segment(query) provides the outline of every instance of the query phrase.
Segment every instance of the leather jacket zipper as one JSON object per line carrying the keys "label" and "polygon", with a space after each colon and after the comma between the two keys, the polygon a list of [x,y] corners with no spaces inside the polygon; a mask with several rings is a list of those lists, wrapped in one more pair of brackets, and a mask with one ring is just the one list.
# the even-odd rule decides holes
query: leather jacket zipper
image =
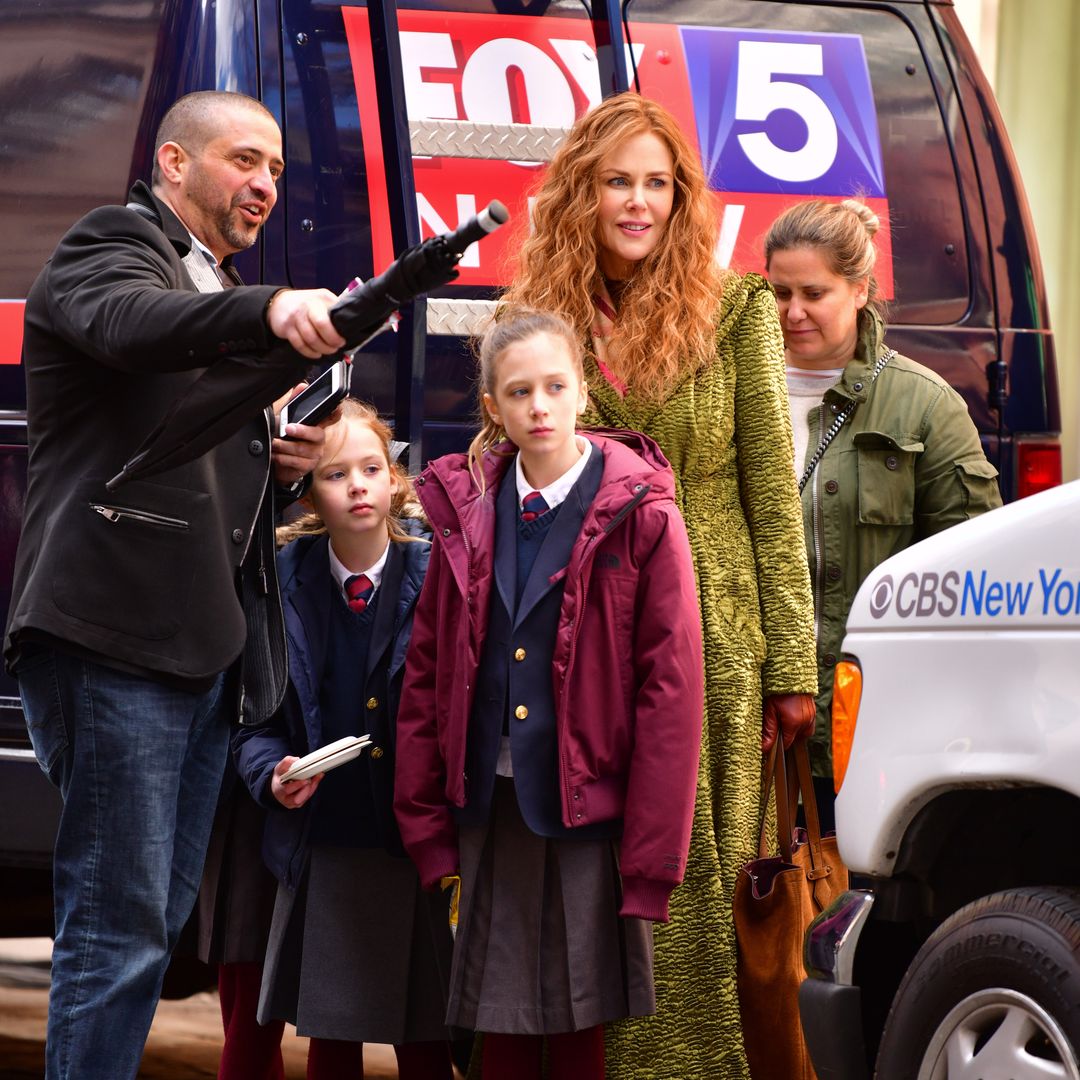
{"label": "leather jacket zipper", "polygon": [[187,521],[133,508],[100,504],[90,504],[90,509],[99,514],[110,522],[115,524],[125,519],[163,527],[185,530],[190,527]]}
{"label": "leather jacket zipper", "polygon": [[[267,512],[266,501],[273,498],[273,463],[272,453],[267,456],[264,484],[249,527],[239,565],[243,566],[248,557],[253,541],[258,542],[259,524],[260,515]],[[278,602],[281,615],[278,622],[276,637],[283,663],[280,682],[274,689],[275,700],[270,710],[271,715],[279,709],[287,691],[288,679],[288,649],[283,610],[280,609],[280,592]],[[261,595],[268,598],[270,593],[265,554],[260,544],[257,554],[259,563],[255,573]],[[241,681],[238,709],[238,721],[243,726],[252,726],[243,720],[247,692]],[[267,409],[263,409],[263,421],[266,427],[267,445],[272,445],[273,429],[270,417],[274,415]],[[265,628],[268,651],[274,647],[270,640],[272,632],[269,617]],[[272,657],[268,653],[269,666],[273,669]],[[245,620],[249,619],[249,612],[245,610]]]}
{"label": "leather jacket zipper", "polygon": [[[266,472],[264,478],[264,485],[251,522],[249,526],[243,551],[240,560],[240,566],[245,561],[253,538],[255,534],[259,516],[263,509],[263,505],[271,490],[273,466],[272,453],[267,458]],[[272,443],[273,435],[272,425],[265,409],[263,413],[263,420],[266,426],[268,444]],[[260,551],[259,558],[263,560],[263,555]],[[265,572],[264,568],[259,568]]]}

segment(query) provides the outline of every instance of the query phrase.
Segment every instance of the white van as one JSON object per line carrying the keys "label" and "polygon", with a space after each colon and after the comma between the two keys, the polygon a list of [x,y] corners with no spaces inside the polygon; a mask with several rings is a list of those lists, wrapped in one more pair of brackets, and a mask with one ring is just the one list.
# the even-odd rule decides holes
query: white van
{"label": "white van", "polygon": [[1080,1078],[1080,508],[1080,481],[1002,507],[916,545],[879,565],[857,593],[848,622],[833,711],[834,753],[840,787],[836,808],[840,851],[859,888],[846,893],[810,927],[804,946],[808,978],[799,993],[803,1025],[819,1077],[896,1080]]}

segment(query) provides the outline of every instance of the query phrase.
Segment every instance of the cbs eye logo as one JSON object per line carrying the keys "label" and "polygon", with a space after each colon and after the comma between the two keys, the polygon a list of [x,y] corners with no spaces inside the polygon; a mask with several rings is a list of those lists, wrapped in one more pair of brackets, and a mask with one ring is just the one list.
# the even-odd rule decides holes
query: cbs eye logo
{"label": "cbs eye logo", "polygon": [[873,618],[879,619],[884,616],[892,602],[895,591],[893,581],[890,575],[884,575],[873,589],[870,598],[870,611]]}

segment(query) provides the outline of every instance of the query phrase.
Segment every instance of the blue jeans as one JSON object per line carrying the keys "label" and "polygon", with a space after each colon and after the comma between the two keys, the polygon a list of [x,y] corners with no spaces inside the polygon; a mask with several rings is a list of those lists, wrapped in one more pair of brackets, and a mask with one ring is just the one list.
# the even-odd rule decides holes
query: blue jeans
{"label": "blue jeans", "polygon": [[44,647],[30,647],[17,672],[31,739],[39,764],[63,794],[63,806],[54,854],[54,899],[56,923],[46,1052],[48,1080],[120,1080],[136,1076],[172,949],[195,903],[227,752],[229,723],[221,705],[223,677],[207,693],[193,694]]}

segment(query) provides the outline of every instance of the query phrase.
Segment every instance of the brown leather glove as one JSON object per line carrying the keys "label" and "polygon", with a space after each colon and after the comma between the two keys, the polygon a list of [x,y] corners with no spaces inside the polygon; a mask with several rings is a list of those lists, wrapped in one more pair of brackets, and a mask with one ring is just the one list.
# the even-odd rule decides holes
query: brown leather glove
{"label": "brown leather glove", "polygon": [[762,754],[768,753],[774,743],[779,729],[782,735],[784,749],[789,748],[796,739],[806,738],[813,734],[816,716],[816,706],[814,695],[802,693],[790,693],[766,696],[763,707]]}

